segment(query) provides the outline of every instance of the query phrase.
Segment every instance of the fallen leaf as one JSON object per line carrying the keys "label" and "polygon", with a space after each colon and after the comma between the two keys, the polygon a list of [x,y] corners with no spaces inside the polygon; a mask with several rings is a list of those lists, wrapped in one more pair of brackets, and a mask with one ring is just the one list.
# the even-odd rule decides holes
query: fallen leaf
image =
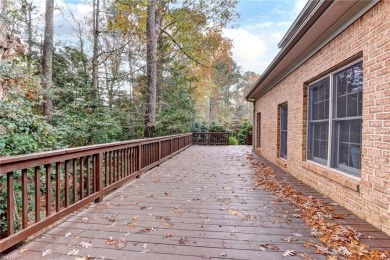
{"label": "fallen leaf", "polygon": [[[304,259],[305,260],[312,260],[312,258],[306,253],[299,253],[298,255]],[[329,260],[329,258],[327,259]]]}
{"label": "fallen leaf", "polygon": [[19,251],[20,254],[22,254],[27,251],[29,250],[26,248],[21,248]]}
{"label": "fallen leaf", "polygon": [[235,209],[231,208],[230,207],[229,212],[234,216],[238,216],[239,215],[239,211]]}
{"label": "fallen leaf", "polygon": [[162,225],[168,227],[172,227],[174,224],[170,222],[165,222],[163,223],[162,224]]}
{"label": "fallen leaf", "polygon": [[172,237],[176,234],[172,233],[166,233],[164,237],[165,238]]}
{"label": "fallen leaf", "polygon": [[80,257],[76,257],[75,260],[87,260],[94,259],[96,258],[88,255],[86,256]]}
{"label": "fallen leaf", "polygon": [[129,227],[127,228],[131,229],[131,230],[136,228],[136,224],[138,223],[133,223],[127,226]]}
{"label": "fallen leaf", "polygon": [[85,248],[89,248],[94,246],[92,244],[88,242],[82,241],[81,243],[80,241],[80,246],[84,247]]}
{"label": "fallen leaf", "polygon": [[303,235],[299,233],[293,233],[294,236],[297,236],[302,237]]}
{"label": "fallen leaf", "polygon": [[148,233],[154,229],[151,227],[146,227],[136,232],[138,234],[143,234]]}
{"label": "fallen leaf", "polygon": [[49,249],[42,252],[42,257],[53,253],[51,249]]}
{"label": "fallen leaf", "polygon": [[158,220],[161,220],[162,219],[166,221],[170,221],[171,219],[169,217],[161,216],[156,216],[157,221]]}
{"label": "fallen leaf", "polygon": [[179,244],[183,244],[183,245],[187,243],[188,242],[188,238],[184,236],[185,237],[180,238],[178,242]]}
{"label": "fallen leaf", "polygon": [[283,254],[283,256],[295,256],[296,255],[296,251],[294,250],[286,250]]}
{"label": "fallen leaf", "polygon": [[147,244],[146,242],[143,246],[144,250],[139,253],[146,253],[150,250],[147,250]]}
{"label": "fallen leaf", "polygon": [[131,220],[135,220],[133,221],[138,220],[139,220],[140,215],[139,217],[139,215],[136,215],[132,217]]}
{"label": "fallen leaf", "polygon": [[72,236],[72,234],[73,233],[69,232],[65,234],[65,238],[66,237]]}
{"label": "fallen leaf", "polygon": [[273,250],[279,250],[279,247],[275,245],[269,244],[262,244],[259,246],[262,251]]}
{"label": "fallen leaf", "polygon": [[290,237],[283,239],[281,239],[287,242],[290,243],[293,241],[297,241],[297,239],[290,236]]}
{"label": "fallen leaf", "polygon": [[74,256],[78,255],[79,251],[79,249],[75,249],[77,248],[73,249],[66,254],[69,256]]}
{"label": "fallen leaf", "polygon": [[115,243],[115,239],[114,241],[113,237],[110,236],[107,240],[106,243],[106,245],[111,245]]}
{"label": "fallen leaf", "polygon": [[89,218],[88,217],[84,217],[83,219],[82,217],[82,221],[85,223],[88,223],[89,222]]}
{"label": "fallen leaf", "polygon": [[118,240],[116,244],[116,248],[119,249],[121,249],[125,247],[127,243],[126,239],[124,238],[122,238]]}

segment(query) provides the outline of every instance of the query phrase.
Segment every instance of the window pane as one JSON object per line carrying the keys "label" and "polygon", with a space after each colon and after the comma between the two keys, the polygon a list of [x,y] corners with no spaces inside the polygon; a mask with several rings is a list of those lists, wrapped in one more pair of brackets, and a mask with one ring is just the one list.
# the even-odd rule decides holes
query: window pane
{"label": "window pane", "polygon": [[358,98],[357,93],[352,93],[347,96],[347,117],[353,117],[358,116]]}
{"label": "window pane", "polygon": [[320,122],[318,123],[310,123],[309,128],[309,138],[308,142],[309,146],[308,149],[308,159],[313,160],[326,165],[326,162],[328,158],[328,122]]}
{"label": "window pane", "polygon": [[362,122],[361,118],[356,120],[348,120],[337,122],[335,124],[335,137],[337,141],[335,144],[336,148],[338,145],[338,154],[336,163],[335,167],[350,173],[357,175],[359,174],[358,171],[354,171],[353,169],[360,169],[360,162],[361,150],[360,152],[361,144],[361,132]]}
{"label": "window pane", "polygon": [[287,104],[283,104],[285,105],[281,105],[279,109],[280,113],[280,148],[279,153],[280,157],[286,159],[287,157],[287,117],[288,115]]}
{"label": "window pane", "polygon": [[360,144],[361,142],[361,137],[362,121],[360,120],[352,120],[350,123],[350,142],[356,144]]}
{"label": "window pane", "polygon": [[338,97],[337,102],[337,118],[341,118],[346,117],[346,95]]}
{"label": "window pane", "polygon": [[310,86],[309,87],[309,119],[312,120],[317,120],[328,119],[329,115],[329,78],[327,78]]}
{"label": "window pane", "polygon": [[336,112],[337,118],[352,117],[361,116],[362,89],[363,83],[363,77],[362,62],[354,65],[335,74],[333,80],[334,78],[334,84],[336,96]]}

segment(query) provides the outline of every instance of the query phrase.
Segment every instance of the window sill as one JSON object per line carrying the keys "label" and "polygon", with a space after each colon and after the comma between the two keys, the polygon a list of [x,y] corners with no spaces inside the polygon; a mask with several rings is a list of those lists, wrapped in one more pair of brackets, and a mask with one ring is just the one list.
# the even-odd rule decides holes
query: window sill
{"label": "window sill", "polygon": [[348,176],[344,173],[336,170],[327,168],[320,164],[310,161],[303,161],[302,164],[303,168],[307,169],[317,174],[337,183],[354,191],[359,192],[360,184],[360,178],[352,176]]}

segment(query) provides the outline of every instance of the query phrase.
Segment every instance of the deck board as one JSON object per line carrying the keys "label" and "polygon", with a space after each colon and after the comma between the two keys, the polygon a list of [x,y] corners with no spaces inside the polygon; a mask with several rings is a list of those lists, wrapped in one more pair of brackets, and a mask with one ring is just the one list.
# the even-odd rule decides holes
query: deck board
{"label": "deck board", "polygon": [[[8,256],[24,259],[41,259],[43,251],[51,249],[52,253],[43,258],[52,259],[73,259],[84,256],[109,259],[285,259],[282,254],[285,250],[292,249],[309,255],[314,259],[326,259],[323,255],[317,254],[310,248],[306,248],[302,245],[310,239],[315,240],[310,234],[310,229],[301,218],[292,217],[296,212],[295,207],[286,201],[277,201],[269,192],[253,188],[252,177],[254,170],[244,154],[250,153],[250,147],[242,146],[193,146],[145,174],[141,178],[128,183],[106,196],[100,204],[94,204],[68,217],[60,224],[44,233],[21,247],[27,251],[16,250]],[[367,236],[376,238],[363,240],[371,246],[390,249],[390,238],[367,223],[358,219],[348,211],[340,206],[336,206],[336,212],[346,214],[345,219],[335,221],[341,223],[346,222]],[[289,183],[305,194],[320,198],[326,201],[331,201],[291,176],[287,176]],[[275,244],[279,249],[272,251],[263,251],[259,248],[261,244]],[[116,243],[108,243],[109,236],[115,241],[122,239],[127,242],[118,248]],[[94,247],[86,248],[80,246],[80,242],[90,242]],[[66,255],[73,249],[79,250],[77,256]],[[290,237],[295,237],[290,244],[285,240]],[[296,256],[288,259],[303,259]],[[298,232],[303,236],[293,236]]]}

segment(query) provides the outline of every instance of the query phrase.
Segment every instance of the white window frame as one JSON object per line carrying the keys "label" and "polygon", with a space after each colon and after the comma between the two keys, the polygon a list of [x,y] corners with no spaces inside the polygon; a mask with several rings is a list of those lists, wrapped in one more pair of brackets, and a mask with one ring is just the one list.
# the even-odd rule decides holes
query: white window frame
{"label": "white window frame", "polygon": [[[333,130],[333,123],[335,117],[333,113],[335,109],[334,82],[334,75],[341,71],[342,71],[363,61],[363,59],[361,58],[340,68],[314,81],[309,83],[307,87],[307,114],[306,123],[307,121],[306,130],[306,160],[317,165],[321,166],[338,173],[359,180],[361,179],[361,170],[346,166],[342,166],[342,165],[337,168],[332,165],[334,161],[334,154],[332,154],[332,150],[336,152],[337,154],[336,158],[338,158],[339,149],[338,148],[339,144],[337,142],[337,146],[335,149],[333,143],[334,139]],[[322,164],[316,161],[309,159],[308,149],[310,140],[309,139],[309,122],[310,104],[309,100],[310,90],[310,86],[311,86],[327,78],[329,78],[329,107],[328,130],[328,151],[327,157],[326,164]],[[362,119],[362,115],[355,118],[358,119]],[[352,117],[347,119],[353,119]]]}

